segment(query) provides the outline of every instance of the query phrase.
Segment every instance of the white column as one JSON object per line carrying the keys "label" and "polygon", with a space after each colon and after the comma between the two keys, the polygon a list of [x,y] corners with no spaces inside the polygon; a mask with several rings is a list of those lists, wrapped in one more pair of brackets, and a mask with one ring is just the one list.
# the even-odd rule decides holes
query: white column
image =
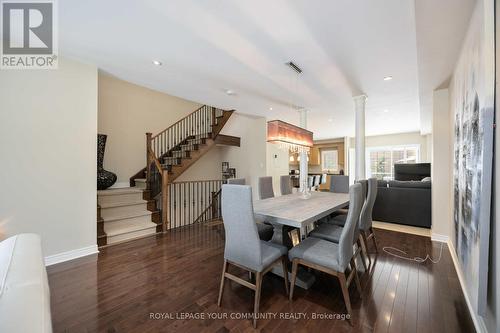
{"label": "white column", "polygon": [[[308,163],[307,158],[308,156],[306,152],[301,152],[300,155],[300,179],[299,177],[300,183],[300,189],[302,192],[303,188],[303,184],[307,184],[308,174]],[[307,129],[307,110],[303,109],[301,109],[300,111],[299,109],[300,121],[300,127]]]}
{"label": "white column", "polygon": [[355,106],[355,167],[355,180],[366,179],[365,170],[366,166],[365,161],[365,107],[367,96],[365,95],[361,95],[353,97]]}

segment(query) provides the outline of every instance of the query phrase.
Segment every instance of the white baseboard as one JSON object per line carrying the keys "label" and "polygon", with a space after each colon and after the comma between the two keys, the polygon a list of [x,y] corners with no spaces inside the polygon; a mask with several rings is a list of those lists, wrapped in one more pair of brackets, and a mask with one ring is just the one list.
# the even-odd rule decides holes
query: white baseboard
{"label": "white baseboard", "polygon": [[128,182],[118,182],[116,183],[109,188],[126,188],[130,187],[130,183]]}
{"label": "white baseboard", "polygon": [[431,236],[431,240],[434,241],[446,243],[448,243],[449,239],[450,238],[446,235],[439,234],[435,233],[432,233]]}
{"label": "white baseboard", "polygon": [[481,333],[487,333],[488,331],[482,317],[477,314],[472,305],[466,286],[465,281],[456,253],[454,246],[450,239],[448,239],[447,243],[455,268],[466,302],[476,330],[476,332]]}
{"label": "white baseboard", "polygon": [[405,233],[421,236],[428,237],[430,237],[431,233],[430,234],[430,229],[418,227],[397,224],[377,221],[373,221],[373,227],[376,228],[388,230]]}
{"label": "white baseboard", "polygon": [[94,254],[99,253],[97,245],[90,246],[57,254],[45,257],[45,265],[48,266],[67,261]]}

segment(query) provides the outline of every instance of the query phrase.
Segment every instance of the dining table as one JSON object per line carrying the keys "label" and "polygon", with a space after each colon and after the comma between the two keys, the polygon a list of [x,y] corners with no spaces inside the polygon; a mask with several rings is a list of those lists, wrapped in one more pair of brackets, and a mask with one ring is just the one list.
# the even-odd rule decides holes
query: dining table
{"label": "dining table", "polygon": [[[307,235],[307,230],[311,228],[316,221],[333,213],[338,210],[346,207],[349,203],[349,193],[339,193],[312,191],[309,197],[305,198],[301,192],[254,201],[254,212],[256,219],[262,222],[269,223],[273,226],[274,232],[271,241],[272,242],[292,248],[293,244],[289,236],[289,231],[296,229],[300,230],[299,239],[304,239]],[[306,271],[301,271],[297,276],[296,285],[307,290],[314,282],[314,276]],[[273,271],[275,274],[282,275],[280,270]]]}

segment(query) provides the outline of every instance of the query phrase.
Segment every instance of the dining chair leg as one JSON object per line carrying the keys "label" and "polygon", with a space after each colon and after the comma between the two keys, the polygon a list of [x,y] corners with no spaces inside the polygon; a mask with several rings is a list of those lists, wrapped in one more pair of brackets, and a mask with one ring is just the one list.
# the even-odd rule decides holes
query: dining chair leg
{"label": "dining chair leg", "polygon": [[287,262],[286,257],[283,256],[281,260],[285,284],[286,295],[289,295],[289,286],[288,275]]}
{"label": "dining chair leg", "polygon": [[224,286],[225,282],[225,274],[227,270],[227,260],[224,260],[224,261],[221,278],[219,294],[218,299],[218,305],[220,308],[223,295]]}
{"label": "dining chair leg", "polygon": [[261,291],[262,279],[262,272],[256,272],[255,275],[256,282],[255,286],[256,286],[255,292],[254,311],[253,325],[254,329],[257,327],[257,318],[259,311],[259,307]]}
{"label": "dining chair leg", "polygon": [[362,245],[364,249],[365,254],[368,258],[368,266],[371,267],[371,258],[368,249],[368,243],[365,231],[362,230],[360,233],[360,234]]}
{"label": "dining chair leg", "polygon": [[354,258],[352,259],[351,260],[351,264],[354,275],[356,285],[360,298],[362,298],[362,290],[359,278],[357,271],[355,262]]}
{"label": "dining chair leg", "polygon": [[360,238],[358,238],[357,242],[357,246],[359,249],[359,253],[361,261],[365,271],[368,271],[368,268],[366,264],[366,259],[364,255],[364,250],[362,244],[362,242]]}
{"label": "dining chair leg", "polygon": [[352,321],[352,311],[349,293],[346,278],[344,273],[339,273],[338,276],[340,283],[342,292],[346,307],[348,313],[350,318],[349,321],[351,325],[352,326],[353,326]]}
{"label": "dining chair leg", "polygon": [[298,266],[298,260],[296,259],[294,259],[292,263],[292,275],[290,284],[290,288],[289,299],[292,300],[293,298],[294,289],[295,285],[297,272]]}
{"label": "dining chair leg", "polygon": [[375,251],[378,255],[378,248],[376,239],[374,231],[372,227],[370,227],[371,236],[372,236],[375,249]]}

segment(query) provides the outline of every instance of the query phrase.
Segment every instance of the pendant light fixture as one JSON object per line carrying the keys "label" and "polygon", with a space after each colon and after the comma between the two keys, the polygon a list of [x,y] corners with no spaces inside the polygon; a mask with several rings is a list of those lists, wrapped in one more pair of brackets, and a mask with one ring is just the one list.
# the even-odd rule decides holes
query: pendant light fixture
{"label": "pendant light fixture", "polygon": [[[305,129],[289,123],[279,120],[267,121],[267,141],[269,142],[278,144],[280,149],[288,150],[293,153],[309,152],[310,149],[313,145],[313,133]],[[291,61],[286,63],[296,74],[296,90],[298,90],[298,78],[302,73],[302,69]],[[293,106],[292,102],[290,102],[290,109],[295,110],[298,108]],[[299,93],[296,91],[295,96]]]}
{"label": "pendant light fixture", "polygon": [[275,143],[279,145],[281,149],[288,150],[293,153],[308,152],[313,145],[313,133],[300,127],[285,122],[280,120],[273,120],[267,122],[267,141],[271,143]]}

